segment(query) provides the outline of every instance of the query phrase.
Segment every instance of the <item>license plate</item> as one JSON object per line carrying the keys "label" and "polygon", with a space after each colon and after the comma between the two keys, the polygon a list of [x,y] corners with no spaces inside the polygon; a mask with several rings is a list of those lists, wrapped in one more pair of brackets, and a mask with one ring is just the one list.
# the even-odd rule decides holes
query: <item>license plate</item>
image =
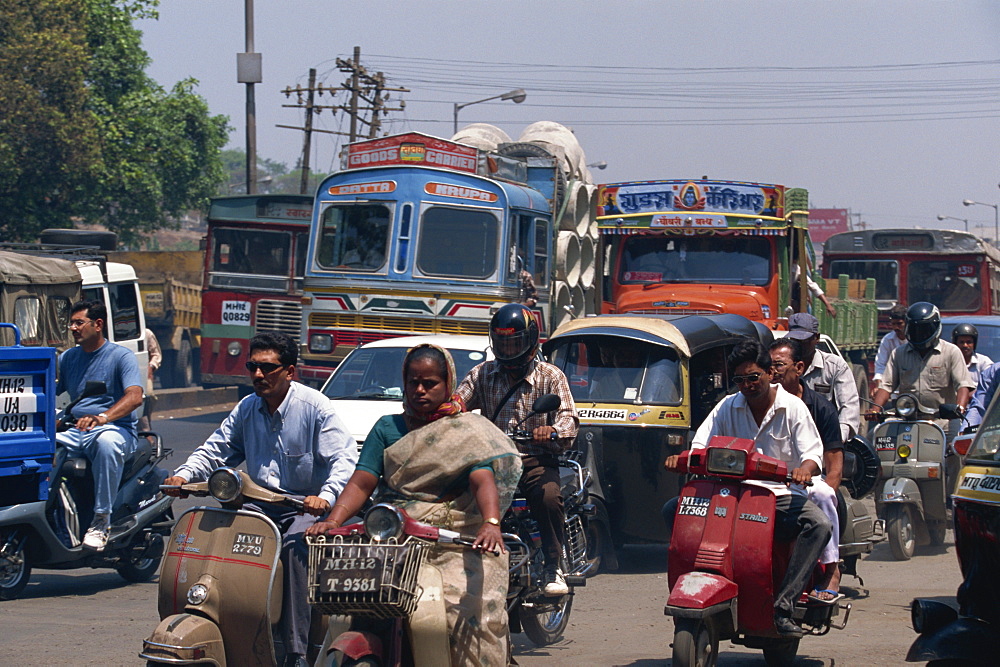
{"label": "license plate", "polygon": [[877,451],[893,450],[896,448],[894,436],[880,436],[875,438],[875,447]]}
{"label": "license plate", "polygon": [[357,593],[376,592],[381,588],[383,566],[382,559],[370,557],[360,557],[358,558],[326,558],[321,565],[319,576],[319,586],[321,592],[330,593]]}

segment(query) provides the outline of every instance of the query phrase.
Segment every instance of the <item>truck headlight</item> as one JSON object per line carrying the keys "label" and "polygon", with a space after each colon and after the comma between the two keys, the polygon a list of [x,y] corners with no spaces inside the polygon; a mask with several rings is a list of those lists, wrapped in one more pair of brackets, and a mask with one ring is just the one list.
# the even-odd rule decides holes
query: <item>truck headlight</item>
{"label": "truck headlight", "polygon": [[707,456],[707,462],[706,466],[709,473],[728,475],[743,475],[745,471],[747,458],[747,453],[741,450],[721,449],[717,449],[709,448]]}
{"label": "truck headlight", "polygon": [[316,353],[328,353],[332,351],[333,347],[333,342],[331,334],[312,334],[309,339],[309,351]]}
{"label": "truck headlight", "polygon": [[231,341],[227,346],[227,355],[234,357],[238,357],[242,352],[242,345],[237,341]]}

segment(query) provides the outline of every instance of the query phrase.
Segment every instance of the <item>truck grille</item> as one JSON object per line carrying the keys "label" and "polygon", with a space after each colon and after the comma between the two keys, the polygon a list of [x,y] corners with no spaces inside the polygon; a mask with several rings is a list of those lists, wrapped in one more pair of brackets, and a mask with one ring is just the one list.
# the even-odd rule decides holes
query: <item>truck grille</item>
{"label": "truck grille", "polygon": [[489,335],[489,321],[460,320],[455,318],[445,318],[437,319],[378,316],[344,313],[314,312],[310,314],[309,323],[310,328],[327,328],[357,330],[388,331],[405,333],[424,334],[438,333],[447,334]]}
{"label": "truck grille", "polygon": [[298,342],[301,335],[302,307],[299,302],[282,300],[259,300],[256,305],[255,328],[257,333],[268,331],[285,333]]}

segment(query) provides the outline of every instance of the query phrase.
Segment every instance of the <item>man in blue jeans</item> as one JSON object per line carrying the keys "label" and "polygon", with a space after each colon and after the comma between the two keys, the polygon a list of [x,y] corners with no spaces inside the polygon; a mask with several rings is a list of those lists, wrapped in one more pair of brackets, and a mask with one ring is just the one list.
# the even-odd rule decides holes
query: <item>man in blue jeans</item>
{"label": "man in blue jeans", "polygon": [[89,380],[105,382],[107,393],[82,399],[71,411],[78,418],[74,426],[56,436],[60,445],[90,460],[95,483],[94,519],[83,540],[83,546],[101,552],[107,543],[111,525],[111,510],[121,481],[125,459],[135,450],[136,438],[134,411],[143,403],[143,383],[133,351],[105,340],[104,333],[107,321],[107,311],[102,303],[94,301],[79,301],[71,307],[70,331],[78,345],[60,356],[57,394],[68,390],[71,400],[77,400]]}

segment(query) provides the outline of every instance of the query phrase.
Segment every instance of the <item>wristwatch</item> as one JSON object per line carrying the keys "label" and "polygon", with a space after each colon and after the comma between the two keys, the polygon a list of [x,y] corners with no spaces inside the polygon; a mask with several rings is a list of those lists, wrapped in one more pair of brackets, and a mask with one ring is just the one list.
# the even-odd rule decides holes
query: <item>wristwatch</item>
{"label": "wristwatch", "polygon": [[105,424],[109,423],[109,418],[106,412],[102,412],[97,415],[99,418],[103,418]]}
{"label": "wristwatch", "polygon": [[484,518],[484,522],[490,524],[497,526],[499,526],[501,522],[500,523],[500,519],[493,517],[485,519]]}

